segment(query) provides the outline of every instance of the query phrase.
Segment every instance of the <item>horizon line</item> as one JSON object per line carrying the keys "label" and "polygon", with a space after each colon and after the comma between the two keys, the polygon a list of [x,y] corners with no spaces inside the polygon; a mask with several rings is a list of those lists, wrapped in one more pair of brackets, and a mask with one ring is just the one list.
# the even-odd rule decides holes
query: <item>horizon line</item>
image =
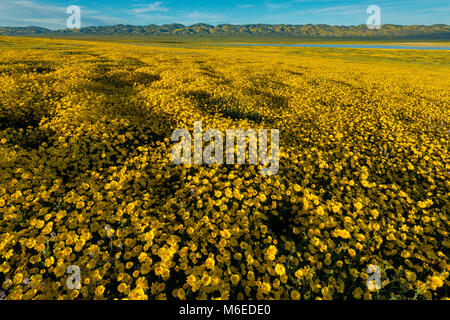
{"label": "horizon line", "polygon": [[[316,26],[343,27],[353,27],[364,26],[364,23],[356,25],[355,24],[349,25],[340,25],[321,23],[292,24],[286,23],[287,24],[281,23],[257,23],[235,24],[231,23],[211,24],[200,22],[195,23],[191,25],[187,25],[180,23],[173,22],[175,23],[157,24],[139,25],[127,24],[99,25],[91,25],[82,27],[76,30],[80,30],[95,27],[93,28],[112,27],[118,26],[137,27],[145,27],[152,26],[161,27],[174,25],[178,25],[184,27],[192,27],[196,26],[201,25],[212,27],[227,26],[253,26],[257,25],[274,26],[305,26],[309,25]],[[20,29],[33,28],[39,28],[48,30],[52,31],[67,30],[74,30],[74,29],[65,28],[53,29],[45,27],[34,25],[27,26],[0,26],[0,28],[16,28]],[[381,24],[381,26],[400,26],[404,27],[413,26],[423,26],[430,27],[438,25],[445,26],[450,26],[445,23],[423,24],[399,24],[388,23],[384,24]]]}

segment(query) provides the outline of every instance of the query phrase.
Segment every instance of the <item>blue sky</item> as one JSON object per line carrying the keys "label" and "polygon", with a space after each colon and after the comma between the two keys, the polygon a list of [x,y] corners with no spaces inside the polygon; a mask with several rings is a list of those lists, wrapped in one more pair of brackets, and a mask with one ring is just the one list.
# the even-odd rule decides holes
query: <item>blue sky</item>
{"label": "blue sky", "polygon": [[430,25],[439,23],[450,24],[450,0],[430,0],[426,1],[406,0],[397,0],[387,1],[381,0],[359,1],[317,0],[313,1],[301,0],[229,0],[225,1],[201,0],[192,0],[188,1],[172,0],[151,1],[145,0],[133,0],[125,2],[116,0],[104,0],[90,1],[86,0],[72,1],[46,0],[0,0],[0,26],[39,26],[55,29],[65,28],[68,15],[65,9],[70,5],[79,5],[81,9],[81,15],[82,27],[93,25],[131,24],[138,25],[177,23],[188,25],[201,22],[214,25],[226,23],[235,24],[253,24],[258,23],[279,24],[305,24],[354,25],[365,24],[368,17],[365,9],[372,4],[378,5],[381,9],[381,23],[386,24],[390,23],[407,25],[416,24]]}

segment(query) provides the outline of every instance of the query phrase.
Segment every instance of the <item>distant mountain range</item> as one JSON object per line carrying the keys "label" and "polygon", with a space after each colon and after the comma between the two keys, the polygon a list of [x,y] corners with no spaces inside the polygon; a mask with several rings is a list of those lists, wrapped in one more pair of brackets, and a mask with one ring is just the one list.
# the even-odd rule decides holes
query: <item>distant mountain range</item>
{"label": "distant mountain range", "polygon": [[382,25],[380,29],[370,30],[366,25],[350,26],[332,26],[324,24],[313,25],[309,24],[304,25],[264,24],[235,25],[225,24],[216,26],[200,23],[189,26],[178,24],[135,26],[131,25],[95,26],[85,27],[79,30],[59,29],[61,30],[52,30],[40,27],[0,27],[0,35],[18,36],[41,35],[118,35],[122,36],[129,35],[204,35],[231,36],[244,36],[253,35],[275,37],[314,38],[354,38],[377,39],[400,39],[400,38],[440,40],[450,40],[450,25],[438,24],[429,26],[421,25]]}

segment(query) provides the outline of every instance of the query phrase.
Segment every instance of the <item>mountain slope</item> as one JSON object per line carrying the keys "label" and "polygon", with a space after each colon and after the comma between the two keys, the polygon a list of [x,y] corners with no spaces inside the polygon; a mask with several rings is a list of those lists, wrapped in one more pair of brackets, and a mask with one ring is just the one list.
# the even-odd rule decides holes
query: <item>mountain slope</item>
{"label": "mountain slope", "polygon": [[136,35],[210,35],[229,36],[252,35],[278,37],[313,38],[352,38],[385,39],[408,38],[450,40],[450,26],[442,24],[428,26],[420,25],[410,25],[406,26],[396,25],[384,25],[378,30],[369,30],[366,25],[350,26],[332,26],[323,24],[317,25],[288,25],[278,24],[274,25],[264,24],[235,25],[225,24],[214,26],[200,23],[189,26],[185,26],[181,24],[154,25],[140,26],[126,25],[102,26],[93,26],[85,27],[79,30],[59,29],[61,30],[51,30],[40,27],[0,27],[0,35],[7,35],[11,36],[20,35]]}

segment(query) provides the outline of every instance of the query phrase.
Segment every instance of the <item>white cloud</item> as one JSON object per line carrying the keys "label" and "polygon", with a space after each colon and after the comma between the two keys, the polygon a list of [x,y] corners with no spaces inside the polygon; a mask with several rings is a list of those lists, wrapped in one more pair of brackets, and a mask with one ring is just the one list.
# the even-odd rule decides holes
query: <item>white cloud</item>
{"label": "white cloud", "polygon": [[41,5],[31,1],[16,1],[2,0],[0,3],[0,25],[5,26],[26,26],[35,25],[44,26],[50,28],[62,28],[65,26],[67,17],[66,7],[62,7],[49,5]]}
{"label": "white cloud", "polygon": [[237,6],[238,8],[245,9],[256,7],[254,5],[250,4],[241,4]]}
{"label": "white cloud", "polygon": [[286,8],[290,5],[287,3],[274,3],[268,2],[264,4],[268,9],[273,10],[277,10]]}
{"label": "white cloud", "polygon": [[169,8],[163,7],[163,3],[159,1],[154,2],[156,3],[152,3],[148,4],[145,6],[133,9],[131,10],[136,13],[157,12],[167,12]]}
{"label": "white cloud", "polygon": [[[67,19],[70,15],[66,13],[67,6],[45,5],[34,2],[36,1],[22,0],[0,0],[0,26],[5,26],[24,27],[32,25],[39,26],[51,29],[63,29],[67,27]],[[111,16],[106,16],[101,14],[101,11],[95,10],[87,10],[81,6],[81,22],[82,26],[95,25],[105,25],[113,23],[123,23],[125,20]]]}
{"label": "white cloud", "polygon": [[334,15],[338,14],[342,15],[353,14],[365,13],[365,11],[366,7],[361,5],[344,5],[342,6],[337,6],[329,7],[318,9],[312,9],[304,11],[304,13],[312,13],[329,14]]}

